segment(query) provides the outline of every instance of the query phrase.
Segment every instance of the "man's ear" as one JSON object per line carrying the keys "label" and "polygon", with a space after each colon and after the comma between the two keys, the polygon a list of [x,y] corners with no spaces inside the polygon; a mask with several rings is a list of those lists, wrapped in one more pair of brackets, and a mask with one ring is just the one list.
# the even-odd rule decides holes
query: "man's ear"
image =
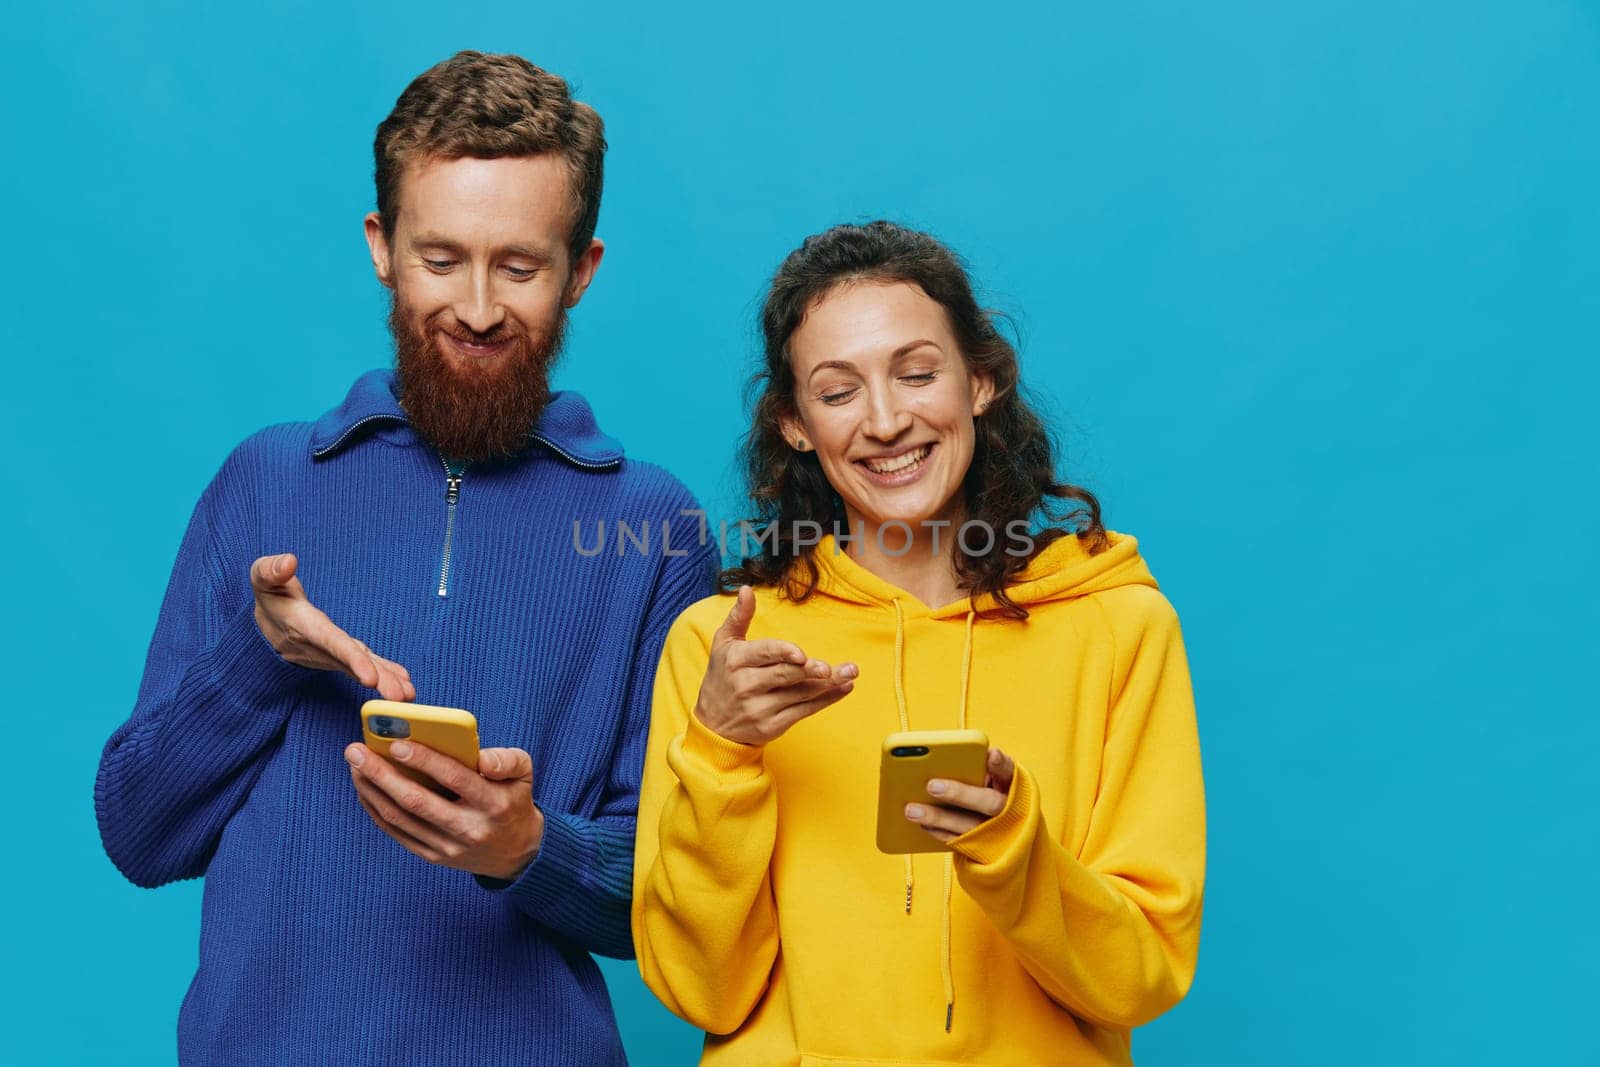
{"label": "man's ear", "polygon": [[393,289],[394,283],[388,238],[384,234],[381,216],[375,211],[366,215],[364,221],[365,236],[368,244],[374,269],[378,279],[385,287]]}
{"label": "man's ear", "polygon": [[573,264],[570,274],[566,291],[563,295],[563,306],[569,309],[577,306],[594,277],[605,252],[605,245],[600,239],[594,238]]}

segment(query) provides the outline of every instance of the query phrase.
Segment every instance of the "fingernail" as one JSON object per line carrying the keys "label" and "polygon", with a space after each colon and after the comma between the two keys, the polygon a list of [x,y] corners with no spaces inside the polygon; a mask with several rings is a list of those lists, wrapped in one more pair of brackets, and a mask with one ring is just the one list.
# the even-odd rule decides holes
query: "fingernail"
{"label": "fingernail", "polygon": [[361,766],[364,761],[364,753],[361,748],[352,746],[345,753],[347,761],[353,766],[357,767]]}
{"label": "fingernail", "polygon": [[842,676],[848,679],[853,679],[859,675],[859,669],[854,663],[848,663],[843,665],[840,672]]}
{"label": "fingernail", "polygon": [[390,748],[390,754],[395,758],[401,760],[405,760],[410,758],[412,754],[412,746],[407,742],[402,741],[394,743]]}
{"label": "fingernail", "polygon": [[913,804],[906,807],[906,817],[911,820],[920,820],[924,815],[924,810],[920,805]]}
{"label": "fingernail", "polygon": [[930,780],[927,784],[927,791],[933,795],[941,795],[945,793],[946,789],[946,783],[941,780]]}

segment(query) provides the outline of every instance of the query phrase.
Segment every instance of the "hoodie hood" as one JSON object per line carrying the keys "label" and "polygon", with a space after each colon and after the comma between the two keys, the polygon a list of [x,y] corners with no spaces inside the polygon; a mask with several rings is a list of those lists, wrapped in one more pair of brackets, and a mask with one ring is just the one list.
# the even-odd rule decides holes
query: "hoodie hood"
{"label": "hoodie hood", "polygon": [[[1014,602],[1025,607],[1060,600],[1067,600],[1123,586],[1140,585],[1157,588],[1157,584],[1139,553],[1135,537],[1108,532],[1109,548],[1092,556],[1075,536],[1062,537],[1040,551],[1006,592]],[[867,570],[845,551],[840,550],[831,534],[819,543],[813,555],[819,570],[818,592],[843,603],[890,608],[898,606],[906,617],[965,618],[974,606],[968,597],[931,609],[903,590]],[[991,594],[978,597],[975,607],[979,614],[1000,606]]]}

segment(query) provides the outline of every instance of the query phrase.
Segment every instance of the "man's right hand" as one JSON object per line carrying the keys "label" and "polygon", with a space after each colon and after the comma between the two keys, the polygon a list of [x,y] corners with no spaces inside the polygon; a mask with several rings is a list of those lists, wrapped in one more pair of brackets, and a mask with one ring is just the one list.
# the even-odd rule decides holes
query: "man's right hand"
{"label": "man's right hand", "polygon": [[416,693],[405,667],[375,654],[364,644],[341,629],[310,602],[297,576],[297,557],[288,553],[261,557],[251,567],[250,578],[255,600],[255,619],[262,634],[284,660],[309,669],[342,671],[366,687],[376,689],[384,699],[414,702]]}
{"label": "man's right hand", "polygon": [[755,597],[750,586],[741,587],[728,617],[713,636],[710,658],[694,712],[704,725],[728,740],[756,746],[775,740],[797,722],[841,699],[851,691],[859,669],[850,662],[835,668],[823,661],[809,658],[801,648],[790,642],[773,639],[750,641],[746,636],[755,612]]}

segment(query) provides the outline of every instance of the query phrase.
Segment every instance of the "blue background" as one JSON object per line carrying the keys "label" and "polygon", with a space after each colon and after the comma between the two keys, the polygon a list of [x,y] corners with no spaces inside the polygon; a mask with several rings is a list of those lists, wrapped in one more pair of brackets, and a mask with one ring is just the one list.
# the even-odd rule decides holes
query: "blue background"
{"label": "blue background", "polygon": [[[176,1012],[196,959],[199,883],[141,892],[121,880],[99,849],[90,796],[100,745],[129,711],[162,589],[191,505],[232,444],[265,423],[316,416],[388,353],[382,300],[361,241],[373,130],[409,78],[460,46],[520,52],[570,78],[605,117],[612,146],[601,228],[610,252],[577,317],[559,383],[583,391],[632,454],[671,467],[720,515],[737,512],[731,463],[762,280],[801,237],[834,222],[885,215],[935,230],[968,256],[992,303],[1019,316],[1026,376],[1063,425],[1071,475],[1101,491],[1113,527],[1136,533],[1185,622],[1199,700],[1213,834],[1199,980],[1185,1004],[1135,1037],[1140,1064],[1592,1063],[1591,1001],[1600,989],[1596,779],[1600,777],[1600,711],[1587,675],[1596,616],[1596,449],[1582,425],[1599,383],[1596,249],[1600,234],[1600,12],[1583,2],[1333,3],[903,5],[472,5],[470,17],[433,5],[8,5],[1,19],[6,254],[0,264],[0,350],[5,351],[7,784],[0,1058],[11,1063],[168,1063]],[[636,1064],[689,1062],[698,1044],[619,963],[607,971]]]}

